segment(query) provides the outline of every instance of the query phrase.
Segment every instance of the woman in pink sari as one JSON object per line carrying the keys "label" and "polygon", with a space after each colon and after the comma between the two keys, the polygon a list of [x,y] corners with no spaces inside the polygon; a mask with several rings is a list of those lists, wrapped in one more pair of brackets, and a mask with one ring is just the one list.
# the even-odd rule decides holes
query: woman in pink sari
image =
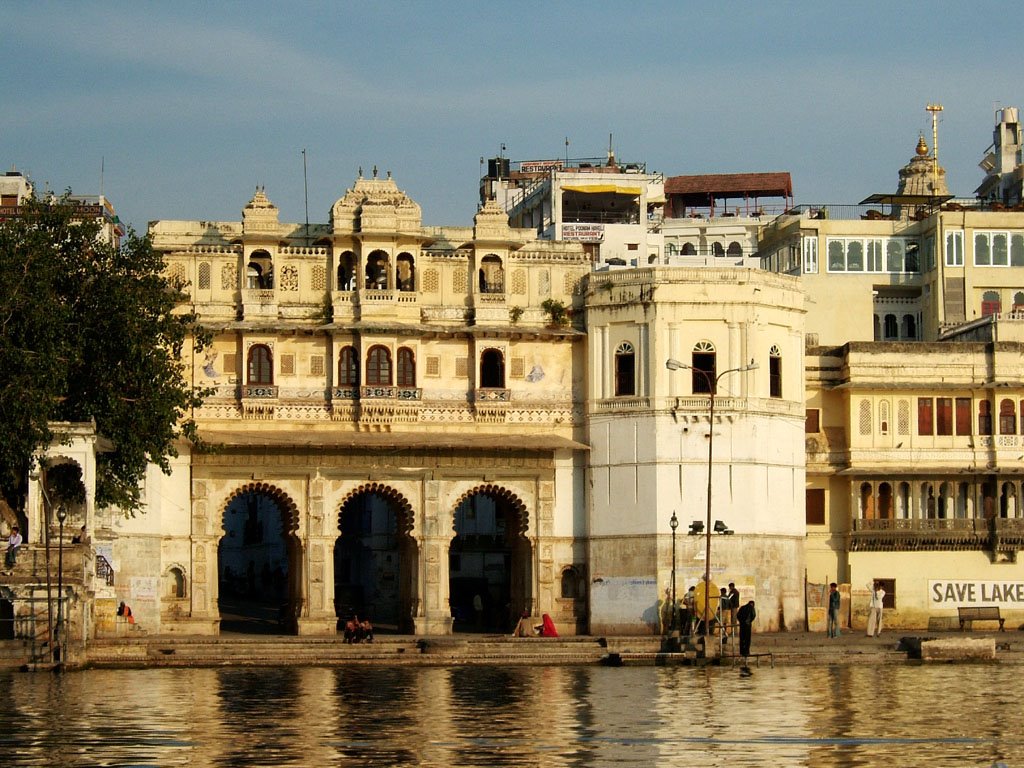
{"label": "woman in pink sari", "polygon": [[544,637],[558,637],[558,634],[552,619],[549,614],[546,613],[542,615],[542,625],[540,635]]}

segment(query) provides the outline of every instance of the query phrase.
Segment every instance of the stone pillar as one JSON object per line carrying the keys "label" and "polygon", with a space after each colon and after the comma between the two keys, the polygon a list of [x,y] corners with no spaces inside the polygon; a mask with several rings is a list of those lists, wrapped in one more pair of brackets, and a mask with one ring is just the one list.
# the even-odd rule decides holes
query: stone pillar
{"label": "stone pillar", "polygon": [[316,480],[310,484],[310,497],[307,508],[306,533],[302,548],[305,556],[303,594],[303,605],[297,621],[297,631],[299,635],[323,634],[335,634],[337,622],[334,608],[333,557],[336,537],[332,535],[324,511],[322,481]]}
{"label": "stone pillar", "polygon": [[448,554],[451,541],[454,535],[451,524],[445,521],[446,514],[440,505],[440,482],[429,479],[425,484],[422,534],[418,542],[420,554],[417,605],[414,620],[414,630],[417,635],[451,634],[453,623],[449,601]]}
{"label": "stone pillar", "polygon": [[535,615],[555,612],[554,555],[551,539],[553,535],[554,499],[554,483],[550,481],[542,481],[537,484],[536,522],[534,527],[534,535],[531,539],[534,560],[532,589],[533,611]]}
{"label": "stone pillar", "polygon": [[220,619],[218,606],[219,586],[217,551],[219,537],[209,518],[205,483],[196,483],[193,488],[191,548],[191,568],[189,592],[191,603],[190,617],[176,621],[176,625],[186,623],[190,625],[187,631],[197,634],[218,634]]}

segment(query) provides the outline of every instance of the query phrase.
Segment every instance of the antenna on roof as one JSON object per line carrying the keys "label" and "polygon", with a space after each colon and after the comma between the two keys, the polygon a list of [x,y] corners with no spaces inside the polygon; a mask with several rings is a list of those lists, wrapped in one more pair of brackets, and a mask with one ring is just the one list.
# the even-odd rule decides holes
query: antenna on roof
{"label": "antenna on roof", "polygon": [[306,245],[309,246],[309,228],[308,205],[308,182],[306,156],[306,150],[304,147],[301,151],[303,160],[304,184],[305,214],[305,237]]}
{"label": "antenna on roof", "polygon": [[933,174],[932,194],[935,195],[937,191],[938,148],[937,133],[937,126],[938,116],[943,110],[943,106],[937,103],[933,104],[926,104],[926,111],[931,112],[933,139],[933,166],[932,170]]}
{"label": "antenna on roof", "polygon": [[101,170],[100,175],[99,194],[102,199],[104,192],[104,169],[105,159],[103,155],[101,155]]}
{"label": "antenna on roof", "polygon": [[607,164],[611,166],[615,164],[615,156],[612,141],[613,137],[612,133],[609,133],[609,137],[608,156]]}

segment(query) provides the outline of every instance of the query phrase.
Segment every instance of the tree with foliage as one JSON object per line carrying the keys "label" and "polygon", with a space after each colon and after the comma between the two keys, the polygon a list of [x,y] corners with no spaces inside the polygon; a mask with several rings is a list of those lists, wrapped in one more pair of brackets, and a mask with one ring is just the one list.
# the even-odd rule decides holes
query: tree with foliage
{"label": "tree with foliage", "polygon": [[0,487],[6,500],[18,508],[24,497],[26,479],[39,451],[61,439],[52,429],[53,422],[95,422],[97,433],[111,442],[113,448],[97,456],[96,505],[134,513],[141,508],[140,486],[149,462],[169,473],[179,438],[197,442],[195,423],[189,416],[205,393],[186,382],[182,353],[189,342],[199,351],[208,341],[196,328],[194,315],[177,311],[182,289],[163,275],[163,259],[148,239],[129,231],[119,247],[101,239],[101,222],[84,217],[67,194],[61,199],[27,201],[14,216],[0,222],[0,429]]}

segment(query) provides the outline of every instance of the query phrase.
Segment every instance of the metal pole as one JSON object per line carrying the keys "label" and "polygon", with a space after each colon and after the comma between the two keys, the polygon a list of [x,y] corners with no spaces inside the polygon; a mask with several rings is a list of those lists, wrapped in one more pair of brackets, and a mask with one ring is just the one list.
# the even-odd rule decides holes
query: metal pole
{"label": "metal pole", "polygon": [[711,544],[712,524],[712,482],[715,391],[718,381],[725,371],[712,381],[710,376],[706,371],[701,371],[708,383],[709,389],[709,431],[706,527],[705,595],[704,618],[705,654],[707,654],[708,644],[710,636],[710,615],[709,611],[710,599]]}
{"label": "metal pole", "polygon": [[670,523],[672,534],[672,561],[671,584],[671,598],[672,602],[671,607],[670,633],[674,634],[677,628],[677,607],[676,584],[676,531],[678,524],[678,519],[674,511]]}
{"label": "metal pole", "polygon": [[62,504],[58,509],[57,514],[59,525],[58,560],[58,595],[57,620],[53,646],[53,661],[60,663],[63,659],[62,649],[63,639],[63,529],[66,516],[66,509]]}

